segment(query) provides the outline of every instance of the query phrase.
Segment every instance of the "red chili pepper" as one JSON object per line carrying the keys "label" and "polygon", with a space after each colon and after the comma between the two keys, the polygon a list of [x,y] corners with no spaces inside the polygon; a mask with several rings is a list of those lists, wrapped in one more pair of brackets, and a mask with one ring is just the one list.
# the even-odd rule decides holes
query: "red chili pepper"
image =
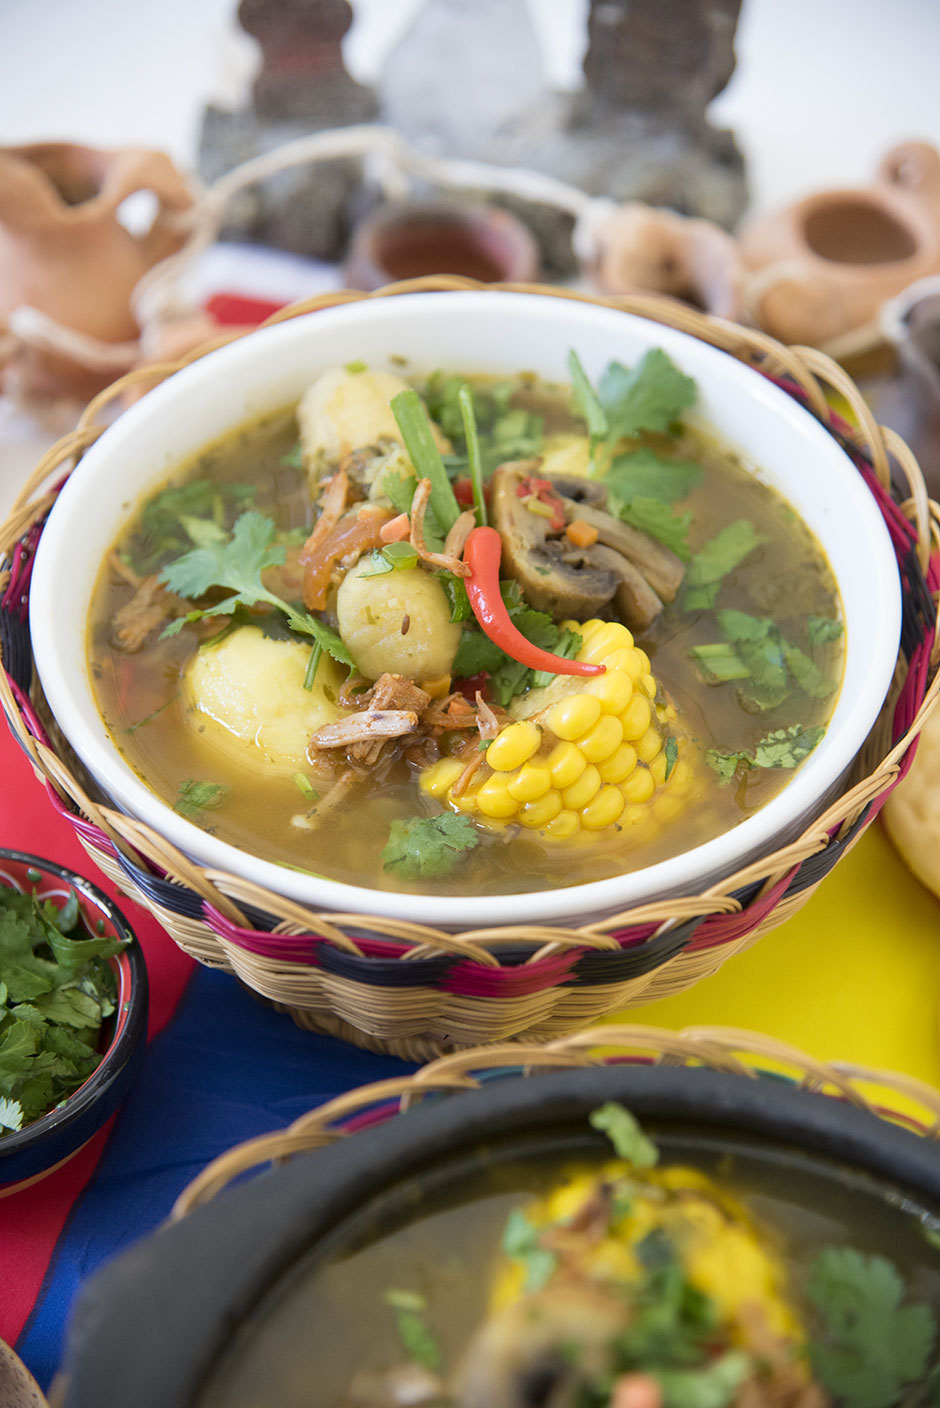
{"label": "red chili pepper", "polygon": [[484,525],[471,530],[464,549],[464,559],[472,573],[465,581],[468,597],[475,616],[485,634],[511,658],[534,669],[563,675],[594,676],[605,673],[605,666],[567,659],[535,646],[518,629],[512,621],[500,591],[499,567],[503,542],[498,530]]}

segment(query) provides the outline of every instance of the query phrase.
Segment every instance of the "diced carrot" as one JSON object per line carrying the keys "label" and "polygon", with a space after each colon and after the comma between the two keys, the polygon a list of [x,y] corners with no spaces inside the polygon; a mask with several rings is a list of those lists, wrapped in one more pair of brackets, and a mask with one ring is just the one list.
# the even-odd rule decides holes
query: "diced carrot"
{"label": "diced carrot", "polygon": [[573,546],[579,548],[586,548],[594,544],[598,538],[598,529],[582,519],[575,519],[566,527],[565,535]]}
{"label": "diced carrot", "polygon": [[409,538],[411,530],[410,518],[408,513],[402,513],[397,516],[385,522],[380,529],[379,535],[383,543],[390,543],[403,541]]}

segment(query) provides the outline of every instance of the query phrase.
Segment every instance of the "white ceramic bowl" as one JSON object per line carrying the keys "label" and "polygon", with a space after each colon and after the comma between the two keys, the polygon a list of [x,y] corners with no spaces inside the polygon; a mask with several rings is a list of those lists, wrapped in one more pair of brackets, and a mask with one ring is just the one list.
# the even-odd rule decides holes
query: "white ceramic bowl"
{"label": "white ceramic bowl", "polygon": [[[484,291],[412,294],[355,302],[287,320],[212,352],[171,377],[120,417],[85,455],[61,491],[41,538],[32,576],[30,618],[36,667],[49,704],[71,746],[114,801],[205,866],[227,871],[312,907],[402,918],[454,929],[529,922],[579,923],[666,895],[696,892],[794,837],[830,796],[863,743],[883,703],[896,663],[900,629],[900,588],[896,562],[881,514],[853,464],[829,434],[788,395],[736,359],[688,335],[605,306],[541,294]],[[417,374],[438,368],[501,373],[530,369],[548,378],[566,380],[566,355],[575,347],[592,379],[614,358],[631,365],[651,346],[661,346],[700,386],[697,413],[799,512],[825,550],[841,590],[846,620],[846,664],[843,685],[826,735],[788,784],[764,808],[719,837],[674,858],[615,878],[533,894],[445,898],[375,890],[308,876],[243,852],[195,827],[158,798],[121,757],[98,714],[89,679],[86,634],[92,588],[103,556],[140,498],[158,488],[178,463],[225,433],[262,414],[295,402],[320,370],[357,359],[382,367],[403,355]]]}

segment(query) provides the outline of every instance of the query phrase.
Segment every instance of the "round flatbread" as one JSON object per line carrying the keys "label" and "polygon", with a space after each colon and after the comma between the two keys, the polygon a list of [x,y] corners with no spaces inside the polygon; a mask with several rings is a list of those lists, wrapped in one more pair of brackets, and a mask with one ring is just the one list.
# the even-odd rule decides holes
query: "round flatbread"
{"label": "round flatbread", "polygon": [[891,794],[882,811],[885,828],[892,843],[917,879],[940,899],[940,708],[936,708],[929,717],[922,731],[913,763],[907,775]]}

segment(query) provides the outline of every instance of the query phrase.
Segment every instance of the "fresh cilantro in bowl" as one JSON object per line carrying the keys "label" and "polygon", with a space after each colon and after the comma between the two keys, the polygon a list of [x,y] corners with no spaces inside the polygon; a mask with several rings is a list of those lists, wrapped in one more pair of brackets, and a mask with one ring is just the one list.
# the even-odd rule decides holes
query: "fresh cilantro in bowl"
{"label": "fresh cilantro in bowl", "polygon": [[92,933],[84,921],[76,889],[70,888],[65,903],[39,898],[35,887],[42,877],[37,869],[26,869],[24,879],[33,886],[29,893],[0,882],[0,1138],[23,1128],[66,1101],[98,1067],[103,1057],[102,1042],[117,1005],[117,976],[109,960],[127,948],[128,940]]}

